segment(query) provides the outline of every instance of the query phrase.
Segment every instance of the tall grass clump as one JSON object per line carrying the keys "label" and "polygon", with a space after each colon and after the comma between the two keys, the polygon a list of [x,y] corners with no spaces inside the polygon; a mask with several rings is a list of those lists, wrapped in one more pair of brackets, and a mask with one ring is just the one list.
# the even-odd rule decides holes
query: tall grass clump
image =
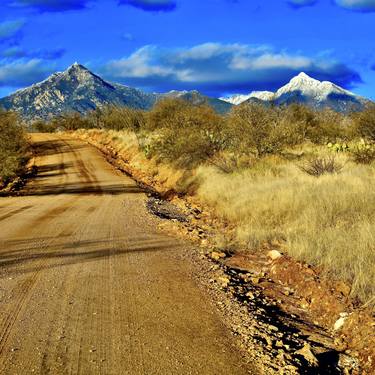
{"label": "tall grass clump", "polygon": [[319,177],[325,174],[339,173],[343,170],[343,165],[336,161],[336,159],[333,155],[328,157],[315,157],[306,162],[302,165],[300,167],[301,170],[311,176]]}
{"label": "tall grass clump", "polygon": [[19,123],[17,116],[15,113],[0,110],[0,186],[4,185],[11,179],[17,175],[21,169],[26,159],[27,143],[25,133],[22,127]]}

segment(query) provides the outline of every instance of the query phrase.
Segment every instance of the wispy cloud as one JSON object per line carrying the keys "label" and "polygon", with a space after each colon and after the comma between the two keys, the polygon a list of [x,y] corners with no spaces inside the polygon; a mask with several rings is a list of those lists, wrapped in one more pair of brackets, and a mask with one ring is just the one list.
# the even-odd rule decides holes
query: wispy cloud
{"label": "wispy cloud", "polygon": [[368,12],[375,12],[375,0],[335,0],[336,4],[344,8],[349,10],[367,13]]}
{"label": "wispy cloud", "polygon": [[37,11],[42,13],[49,12],[62,12],[74,10],[80,10],[85,9],[91,0],[5,0],[7,4],[13,7],[28,8],[33,9]]}
{"label": "wispy cloud", "polygon": [[165,11],[163,12],[169,11],[173,11],[176,7],[176,1],[172,0],[119,0],[119,4],[122,5],[128,5],[141,9],[145,11]]}
{"label": "wispy cloud", "polygon": [[8,41],[14,39],[18,39],[21,33],[21,31],[25,24],[25,20],[14,20],[12,21],[7,21],[0,23],[0,42]]}
{"label": "wispy cloud", "polygon": [[48,65],[43,61],[39,59],[33,59],[28,61],[20,60],[8,63],[0,60],[0,86],[5,87],[12,87],[16,88],[23,87],[27,86],[44,79],[50,74],[54,71],[54,67]]}
{"label": "wispy cloud", "polygon": [[46,60],[55,60],[61,58],[66,52],[66,50],[62,48],[50,49],[40,49],[36,50],[28,51],[18,46],[13,46],[0,52],[0,57],[3,57],[14,60],[22,58],[36,58]]}
{"label": "wispy cloud", "polygon": [[253,46],[241,44],[206,43],[189,48],[173,49],[165,49],[154,46],[144,46],[128,56],[117,60],[113,60],[98,69],[109,79],[157,91],[167,91],[173,89],[198,89],[212,95],[220,95],[224,93],[241,92],[248,92],[252,90],[273,90],[279,87],[299,72],[304,71],[316,78],[330,80],[342,86],[349,87],[361,81],[360,75],[344,64],[331,60],[277,51],[267,46]]}
{"label": "wispy cloud", "polygon": [[312,6],[316,4],[318,0],[287,0],[288,4],[294,8],[298,8],[297,9],[308,6]]}
{"label": "wispy cloud", "polygon": [[[375,12],[375,0],[332,0],[333,3],[339,6],[348,10],[366,13],[371,12]],[[303,7],[316,5],[319,0],[286,0],[288,4],[294,8],[298,9]]]}

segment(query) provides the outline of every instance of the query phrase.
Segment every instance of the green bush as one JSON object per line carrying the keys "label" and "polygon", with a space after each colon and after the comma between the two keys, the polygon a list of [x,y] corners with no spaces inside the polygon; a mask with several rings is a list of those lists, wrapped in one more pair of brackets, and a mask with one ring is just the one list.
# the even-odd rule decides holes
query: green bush
{"label": "green bush", "polygon": [[27,143],[25,133],[21,125],[20,125],[16,114],[11,112],[7,112],[0,110],[0,185],[6,184],[9,180],[17,175],[26,159]]}

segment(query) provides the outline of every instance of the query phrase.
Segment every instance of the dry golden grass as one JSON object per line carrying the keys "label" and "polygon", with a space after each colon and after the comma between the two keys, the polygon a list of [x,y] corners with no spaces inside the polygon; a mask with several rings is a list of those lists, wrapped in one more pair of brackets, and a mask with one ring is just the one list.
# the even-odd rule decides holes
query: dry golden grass
{"label": "dry golden grass", "polygon": [[375,165],[358,165],[353,163],[345,153],[338,154],[337,161],[345,166],[340,174],[327,174],[316,178],[305,173],[298,167],[312,156],[326,157],[333,154],[324,147],[306,145],[294,155],[308,155],[288,161],[280,156],[269,156],[249,165],[251,166],[232,173],[222,173],[218,167],[205,165],[188,174],[152,159],[148,159],[139,146],[137,137],[130,131],[114,131],[92,130],[79,132],[81,137],[88,137],[96,142],[113,147],[121,157],[128,161],[133,170],[141,171],[150,183],[155,182],[169,188],[191,183],[192,175],[199,183],[199,187],[195,194],[202,204],[214,211],[216,215],[236,227],[235,239],[240,247],[253,251],[260,249],[265,244],[282,244],[282,249],[298,259],[306,261],[311,264],[322,266],[334,276],[352,283],[352,295],[360,297],[364,302],[370,301],[375,291],[375,190],[373,186],[375,175]]}
{"label": "dry golden grass", "polygon": [[375,293],[375,190],[373,186],[375,171],[374,166],[359,166],[347,162],[341,174],[326,175],[316,178],[303,173],[294,162],[282,162],[273,158],[268,160],[269,168],[266,161],[256,168],[231,175],[222,174],[213,168],[201,167],[198,173],[202,182],[198,194],[201,201],[214,208],[216,214],[231,223],[237,226],[237,241],[251,250],[260,249],[264,243],[283,243],[287,252],[291,255],[308,263],[322,266],[336,277],[352,283],[352,294],[367,302]]}

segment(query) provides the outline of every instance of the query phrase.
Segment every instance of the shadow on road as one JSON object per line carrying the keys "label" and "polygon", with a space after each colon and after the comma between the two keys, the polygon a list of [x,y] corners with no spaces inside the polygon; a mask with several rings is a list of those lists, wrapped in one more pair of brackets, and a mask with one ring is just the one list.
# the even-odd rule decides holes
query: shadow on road
{"label": "shadow on road", "polygon": [[[101,258],[108,258],[136,252],[153,252],[170,250],[178,248],[178,244],[174,241],[169,240],[167,237],[159,237],[155,235],[155,237],[143,238],[136,238],[129,240],[129,238],[105,239],[73,241],[67,236],[67,242],[48,245],[46,247],[40,246],[41,242],[46,242],[53,241],[56,237],[51,237],[27,239],[8,241],[1,246],[5,249],[8,247],[15,247],[17,249],[1,252],[0,267],[0,272],[8,277],[11,275],[17,275],[31,273],[44,269],[49,269],[59,267],[63,267],[80,263],[84,263],[97,260]],[[4,277],[0,274],[0,278]]]}
{"label": "shadow on road", "polygon": [[69,194],[92,195],[92,194],[105,195],[132,194],[143,193],[145,192],[142,188],[132,184],[112,184],[104,185],[99,182],[94,183],[84,183],[86,184],[78,183],[73,183],[59,184],[53,185],[49,184],[44,186],[40,185],[33,187],[29,187],[23,191],[18,193],[19,196],[44,196],[62,194]]}

